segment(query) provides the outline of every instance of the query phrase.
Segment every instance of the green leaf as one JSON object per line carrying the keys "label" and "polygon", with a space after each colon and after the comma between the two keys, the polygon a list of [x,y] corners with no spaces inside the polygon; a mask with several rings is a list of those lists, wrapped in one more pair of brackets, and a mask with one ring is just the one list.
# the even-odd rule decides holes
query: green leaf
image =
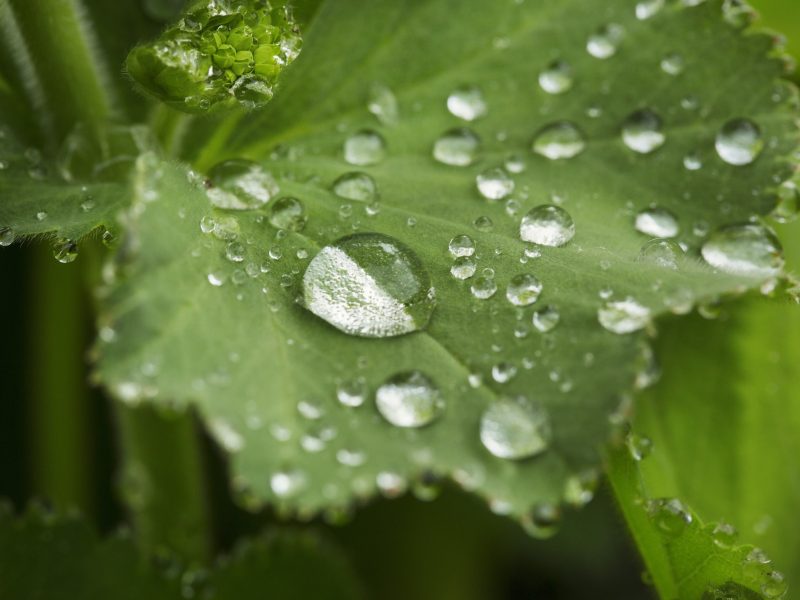
{"label": "green leaf", "polygon": [[763,564],[761,552],[752,546],[737,545],[724,526],[717,523],[705,524],[680,501],[674,498],[661,498],[643,482],[640,466],[624,446],[612,450],[609,459],[610,480],[623,513],[645,562],[649,575],[661,599],[710,600],[736,599],[742,600],[783,597],[783,580]]}
{"label": "green leaf", "polygon": [[797,570],[792,568],[800,559],[800,541],[785,532],[796,519],[796,508],[800,499],[800,487],[797,482],[800,430],[800,404],[796,339],[800,332],[800,311],[797,305],[782,301],[751,300],[724,311],[721,318],[709,322],[695,318],[666,327],[657,349],[665,370],[664,380],[645,395],[635,421],[635,430],[653,440],[654,452],[641,466],[644,481],[653,494],[678,496],[706,519],[723,520],[738,527],[742,540],[760,546],[774,561],[774,568],[784,572],[793,587],[800,586]]}
{"label": "green leaf", "polygon": [[54,234],[60,240],[76,241],[103,225],[115,231],[118,213],[130,203],[131,192],[126,182],[126,174],[139,152],[152,147],[147,130],[114,126],[103,129],[102,143],[94,142],[91,134],[79,127],[68,137],[57,160],[49,159],[35,148],[25,146],[7,129],[0,130],[0,227],[3,233],[2,246],[31,235]]}
{"label": "green leaf", "polygon": [[51,515],[33,507],[16,520],[5,507],[0,517],[0,597],[33,600],[48,600],[67,597],[76,600],[103,600],[109,598],[122,600],[148,598],[156,600],[180,598],[179,581],[167,579],[157,572],[149,562],[138,555],[131,540],[121,534],[102,541],[79,517]]}
{"label": "green leaf", "polygon": [[285,66],[292,62],[299,51],[301,40],[286,8],[282,6],[274,8],[256,0],[235,3],[212,0],[199,0],[191,5],[179,22],[168,29],[155,41],[141,45],[132,50],[126,62],[127,70],[143,91],[179,110],[198,113],[238,106],[249,108],[261,106],[271,99],[277,78]]}
{"label": "green leaf", "polygon": [[79,517],[53,515],[33,507],[20,517],[15,519],[5,507],[0,517],[0,597],[30,600],[54,600],[62,598],[73,600],[141,599],[174,600],[199,595],[210,600],[245,600],[265,596],[286,599],[321,598],[327,600],[350,600],[362,597],[351,570],[333,548],[313,534],[293,531],[279,531],[241,542],[231,555],[222,557],[212,569],[184,569],[177,563],[162,565],[165,569],[156,568],[152,560],[141,556],[129,536],[123,533],[101,540]]}
{"label": "green leaf", "polygon": [[327,600],[355,600],[364,596],[349,567],[335,548],[323,542],[315,535],[287,530],[245,541],[239,544],[230,557],[225,559],[209,578],[208,589],[213,590],[212,598],[220,600],[261,600],[267,591],[270,597],[292,600],[304,600],[308,598],[323,598]]}
{"label": "green leaf", "polygon": [[[201,186],[190,184],[182,170],[150,159],[140,161],[131,229],[138,253],[125,262],[124,276],[108,290],[102,320],[117,341],[100,344],[99,377],[124,401],[194,402],[231,457],[235,485],[249,490],[247,502],[272,501],[304,515],[382,491],[393,496],[423,472],[446,475],[492,500],[496,509],[530,517],[531,530],[543,535],[563,495],[576,502],[610,430],[609,418],[622,419],[628,407],[625,396],[644,365],[643,334],[616,335],[597,324],[602,292],[621,302],[631,296],[654,316],[760,284],[764,279],[715,272],[696,258],[703,232],[768,211],[775,202],[772,187],[789,173],[788,153],[796,144],[795,109],[786,102],[794,93],[778,80],[784,64],[765,57],[773,45],[769,37],[743,34],[722,19],[718,1],[687,9],[671,6],[649,21],[636,20],[631,2],[611,2],[603,19],[589,2],[509,3],[488,12],[467,3],[370,2],[368,6],[323,5],[309,30],[304,51],[271,105],[243,120],[227,119],[202,148],[199,165],[241,155],[260,160],[286,195],[302,200],[308,223],[302,231],[275,231],[269,208],[244,213],[212,210]],[[437,305],[427,330],[389,339],[363,339],[341,333],[297,304],[303,271],[323,246],[354,231],[376,232],[398,239],[420,257],[435,287]],[[497,459],[478,439],[482,414],[502,398],[523,395],[544,408],[553,434],[548,450],[528,460]],[[446,405],[442,418],[423,429],[392,427],[374,410],[373,394],[389,377],[419,369],[439,388]],[[470,124],[484,142],[480,162],[466,168],[444,166],[430,156],[435,139],[460,123],[445,107],[447,95],[464,84],[480,86],[489,108],[485,117]],[[688,252],[672,270],[638,258],[647,238],[633,229],[634,212],[657,203],[677,215]],[[541,258],[526,257],[519,235],[520,217],[534,206],[559,201],[576,221],[576,238],[562,248],[541,247]],[[753,165],[729,166],[714,153],[714,139],[725,123],[744,116],[758,122],[768,143]],[[468,281],[452,278],[448,242],[466,233],[476,241],[478,269],[492,268],[499,291],[487,301],[473,298]],[[585,151],[571,160],[552,161],[530,152],[532,136],[545,125],[565,119],[578,123],[588,139]],[[637,155],[620,140],[620,123],[643,106],[663,115],[666,144],[652,155]],[[498,166],[513,152],[528,168],[515,175],[514,205],[483,200],[475,188],[476,174]],[[342,161],[343,142],[366,127],[380,132],[386,143],[386,158],[372,166],[355,167]],[[338,198],[330,189],[339,176],[359,169],[372,175],[381,195],[378,206]],[[535,74],[559,56],[573,65],[574,90],[556,98],[539,89]],[[586,53],[587,39],[608,22],[618,22],[627,32],[615,56],[601,61]],[[504,293],[513,276],[533,273],[545,286],[538,304],[523,309],[508,302]],[[395,94],[399,119],[377,122],[366,106],[377,81]],[[562,323],[545,335],[531,327],[532,314],[547,304],[558,308]],[[358,409],[337,403],[337,386],[362,381],[368,400]],[[681,41],[685,67],[678,78],[662,72],[658,65]],[[683,157],[696,151],[705,165],[697,171],[683,168]],[[699,99],[697,111],[680,106],[689,95]],[[490,217],[494,227],[473,227],[478,217]],[[594,104],[602,108],[599,118],[585,115]]]}

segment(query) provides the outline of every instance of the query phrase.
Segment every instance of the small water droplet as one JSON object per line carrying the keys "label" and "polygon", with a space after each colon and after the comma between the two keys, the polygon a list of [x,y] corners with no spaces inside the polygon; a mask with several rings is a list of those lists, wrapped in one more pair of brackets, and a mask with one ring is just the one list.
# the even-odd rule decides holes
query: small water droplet
{"label": "small water droplet", "polygon": [[571,216],[562,208],[552,205],[540,205],[530,210],[522,219],[520,227],[520,236],[522,240],[544,246],[557,247],[564,246],[575,236],[575,225]]}
{"label": "small water droplet", "polygon": [[337,451],[336,457],[338,462],[344,466],[355,467],[363,465],[366,461],[367,457],[365,453],[360,451],[344,448]]}
{"label": "small water droplet", "polygon": [[552,160],[560,160],[573,158],[583,152],[586,146],[585,136],[575,124],[567,121],[558,121],[545,126],[535,135],[532,148],[535,153]]}
{"label": "small water droplet", "polygon": [[36,213],[36,219],[37,221],[42,222],[46,220],[49,214],[45,211],[40,211]]}
{"label": "small water droplet", "polygon": [[797,217],[800,210],[800,190],[794,181],[786,181],[779,187],[777,197],[777,204],[770,216],[780,223],[786,223],[793,222]]}
{"label": "small water droplet", "polygon": [[293,470],[279,471],[273,474],[270,478],[270,487],[273,493],[279,498],[285,499],[294,496],[303,489],[306,483],[305,475],[301,471]]}
{"label": "small water droplet", "polygon": [[635,222],[635,227],[637,231],[650,236],[658,238],[672,238],[678,235],[679,231],[679,227],[677,219],[674,214],[666,209],[658,207],[651,207],[641,211],[636,215]]}
{"label": "small water droplet", "polygon": [[482,415],[480,425],[480,440],[491,454],[499,458],[517,460],[527,458],[542,453],[548,448],[552,434],[549,416],[544,407],[524,397],[499,399],[488,406]]}
{"label": "small water droplet", "polygon": [[474,297],[481,300],[486,300],[494,296],[497,291],[497,285],[493,277],[489,277],[482,275],[475,279],[471,286],[471,292]]}
{"label": "small water droplet", "polygon": [[226,250],[226,258],[230,261],[236,263],[243,262],[245,255],[245,249],[242,243],[236,242],[232,242],[227,245]]}
{"label": "small water droplet", "polygon": [[342,175],[335,181],[332,187],[334,194],[341,198],[357,201],[366,202],[372,202],[377,200],[378,194],[377,184],[371,176],[362,172],[350,172]]}
{"label": "small water droplet", "polygon": [[549,503],[539,503],[526,515],[522,522],[524,529],[528,534],[537,539],[549,539],[557,533],[561,520],[561,510],[558,505]]}
{"label": "small water droplet", "polygon": [[703,166],[702,160],[700,158],[696,153],[690,153],[685,156],[683,160],[683,164],[686,169],[690,171],[695,171],[700,170]]}
{"label": "small water droplet", "polygon": [[612,23],[602,27],[588,37],[586,48],[589,54],[594,57],[600,59],[607,59],[615,55],[625,35],[625,29],[620,25]]}
{"label": "small water droplet", "polygon": [[529,306],[537,301],[542,291],[542,283],[535,276],[526,273],[517,275],[512,278],[509,283],[506,292],[506,296],[509,302],[516,306]]}
{"label": "small water droplet", "polygon": [[476,183],[479,193],[486,199],[492,201],[497,201],[505,198],[513,192],[516,184],[502,168],[492,168],[479,173],[476,178]]}
{"label": "small water droplet", "polygon": [[471,130],[467,128],[456,128],[448,131],[441,135],[435,142],[433,148],[433,156],[435,160],[446,165],[463,167],[471,165],[476,160],[480,150],[481,145],[480,140],[476,134]]}
{"label": "small water droplet", "polygon": [[53,254],[55,259],[62,264],[67,264],[75,261],[78,256],[78,245],[74,240],[66,239],[58,239],[53,246]]}
{"label": "small water droplet", "polygon": [[455,279],[462,280],[468,279],[476,273],[477,264],[472,257],[462,256],[455,259],[450,269],[450,273]]}
{"label": "small water droplet", "polygon": [[738,538],[738,533],[735,527],[727,523],[718,523],[713,526],[711,533],[714,544],[721,548],[729,548],[735,545]]}
{"label": "small water droplet", "polygon": [[573,86],[573,76],[571,66],[566,62],[562,60],[556,60],[548,65],[539,75],[539,83],[541,88],[546,92],[550,94],[561,94],[567,92]]}
{"label": "small water droplet", "polygon": [[742,166],[752,163],[759,155],[763,149],[764,143],[759,127],[751,121],[746,119],[736,119],[725,123],[716,137],[715,146],[717,153],[723,161],[731,165]]}
{"label": "small water droplet", "polygon": [[367,393],[367,385],[364,378],[359,377],[354,379],[344,381],[339,383],[337,387],[336,393],[338,401],[344,406],[352,408],[361,406],[365,401]]}
{"label": "small water droplet", "polygon": [[663,58],[660,64],[662,71],[671,76],[676,76],[682,73],[685,67],[685,62],[682,56],[676,53],[671,53]]}
{"label": "small water droplet", "polygon": [[598,311],[598,319],[601,325],[609,331],[618,334],[628,334],[644,328],[650,323],[651,317],[651,313],[649,309],[642,305],[632,298],[629,297],[623,300],[607,302]]}
{"label": "small water droplet", "polygon": [[376,477],[376,485],[384,497],[389,498],[395,498],[400,496],[407,490],[408,484],[405,478],[401,474],[386,471],[382,471]]}
{"label": "small water droplet", "polygon": [[419,258],[411,249],[393,238],[378,233],[359,233],[341,239],[325,247],[310,261],[303,278],[304,305],[316,315],[346,333],[366,337],[386,337],[400,335],[421,329],[427,325],[433,311],[435,303],[429,275]]}
{"label": "small water droplet", "polygon": [[454,237],[450,240],[448,248],[451,255],[455,258],[473,256],[475,252],[475,243],[473,239],[467,235],[463,234]]}
{"label": "small water droplet", "polygon": [[5,247],[9,246],[15,241],[16,235],[13,229],[9,227],[0,227],[0,246]]}
{"label": "small water droplet", "polygon": [[637,19],[642,20],[650,19],[660,12],[664,6],[666,0],[642,0],[636,4],[635,12]]}
{"label": "small water droplet", "polygon": [[344,144],[344,158],[346,162],[352,165],[361,166],[374,165],[380,162],[384,159],[386,152],[386,143],[383,137],[377,132],[370,130],[363,130],[354,134],[347,138]]}
{"label": "small water droplet", "polygon": [[489,232],[493,230],[494,226],[492,219],[487,216],[483,215],[478,217],[473,221],[473,225],[475,229],[481,232]]}
{"label": "small water droplet", "polygon": [[299,232],[305,227],[307,221],[307,217],[304,204],[299,199],[292,197],[283,197],[276,200],[270,205],[268,218],[271,225],[277,229]]}
{"label": "small water droplet", "polygon": [[669,269],[678,270],[680,256],[683,254],[682,248],[675,242],[667,239],[655,239],[647,242],[643,245],[637,258],[638,261]]}
{"label": "small water droplet", "polygon": [[413,428],[422,427],[431,423],[441,415],[444,409],[444,401],[438,388],[426,375],[419,371],[404,372],[390,378],[379,387],[375,395],[376,406],[381,415],[390,423],[398,427]]}
{"label": "small water droplet", "polygon": [[488,111],[488,107],[480,89],[474,86],[466,86],[455,90],[447,97],[447,108],[452,115],[466,121],[473,121],[485,115]]}
{"label": "small water droplet", "polygon": [[647,504],[647,510],[657,527],[663,532],[671,536],[676,537],[683,533],[687,526],[691,524],[693,520],[691,515],[680,500],[674,499],[658,499],[650,500]]}
{"label": "small water droplet", "polygon": [[653,443],[650,438],[634,433],[628,434],[628,436],[626,441],[630,455],[636,461],[642,461],[652,453]]}
{"label": "small water droplet", "polygon": [[249,210],[256,209],[264,205],[279,192],[279,187],[273,176],[258,164],[251,161],[240,159],[234,159],[221,162],[211,168],[208,174],[209,188],[205,191],[211,203],[219,208],[233,210]]}
{"label": "small water droplet", "polygon": [[746,276],[761,277],[773,276],[779,274],[784,264],[782,247],[776,236],[764,226],[752,223],[724,227],[713,233],[701,248],[701,253],[706,262],[713,267],[727,273]]}
{"label": "small water droplet", "polygon": [[628,117],[623,125],[622,135],[625,145],[632,150],[641,154],[649,154],[661,147],[665,142],[666,138],[662,130],[663,124],[661,119],[656,113],[649,109],[643,109],[633,113]]}
{"label": "small water droplet", "polygon": [[532,317],[532,323],[536,330],[542,333],[547,333],[553,330],[560,323],[560,313],[555,306],[548,305],[535,312]]}
{"label": "small water droplet", "polygon": [[370,87],[367,107],[369,112],[373,114],[382,124],[390,126],[397,123],[399,116],[399,111],[397,99],[391,89],[384,85],[376,83]]}

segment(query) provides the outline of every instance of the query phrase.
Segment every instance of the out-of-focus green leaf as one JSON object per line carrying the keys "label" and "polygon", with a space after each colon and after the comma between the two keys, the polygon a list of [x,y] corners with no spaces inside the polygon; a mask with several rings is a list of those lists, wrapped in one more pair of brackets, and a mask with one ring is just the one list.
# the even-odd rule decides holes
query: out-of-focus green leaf
{"label": "out-of-focus green leaf", "polygon": [[628,449],[623,446],[612,450],[609,458],[610,480],[621,509],[646,565],[648,577],[663,600],[755,600],[784,598],[785,582],[782,575],[773,571],[769,564],[764,564],[762,552],[752,546],[739,545],[726,527],[718,523],[705,523],[679,500],[673,497],[661,497],[643,481],[640,464],[634,460]]}

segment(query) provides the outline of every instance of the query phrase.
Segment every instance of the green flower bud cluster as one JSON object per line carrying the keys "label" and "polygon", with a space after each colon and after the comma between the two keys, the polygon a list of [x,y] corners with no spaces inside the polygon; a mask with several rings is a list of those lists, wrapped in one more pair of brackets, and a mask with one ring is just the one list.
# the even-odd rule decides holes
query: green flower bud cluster
{"label": "green flower bud cluster", "polygon": [[179,21],[154,42],[136,47],[128,56],[127,67],[129,73],[143,90],[173,107],[187,112],[200,113],[240,105],[250,109],[261,106],[271,99],[278,75],[298,54],[302,41],[286,7],[273,7],[265,0],[203,0],[191,6]]}

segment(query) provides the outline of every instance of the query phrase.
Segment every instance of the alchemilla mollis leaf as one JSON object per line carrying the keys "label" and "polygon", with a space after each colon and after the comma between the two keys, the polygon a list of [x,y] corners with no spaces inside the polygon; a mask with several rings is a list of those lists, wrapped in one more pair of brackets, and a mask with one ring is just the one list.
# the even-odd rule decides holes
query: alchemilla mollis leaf
{"label": "alchemilla mollis leaf", "polygon": [[122,401],[194,403],[231,459],[234,483],[249,506],[270,502],[301,515],[342,507],[373,494],[400,495],[422,475],[445,476],[487,498],[495,512],[520,516],[535,535],[550,535],[564,504],[580,505],[590,499],[603,444],[630,409],[628,391],[651,380],[646,338],[660,314],[677,313],[772,281],[782,273],[781,245],[759,218],[771,211],[797,145],[796,99],[770,37],[744,31],[723,2],[669,3],[645,16],[631,0],[587,1],[500,2],[490,12],[473,2],[399,2],[384,0],[354,6],[325,2],[306,35],[305,48],[267,108],[200,126],[182,153],[194,162],[195,172],[148,155],[139,159],[126,253],[114,280],[104,289],[98,376]]}

